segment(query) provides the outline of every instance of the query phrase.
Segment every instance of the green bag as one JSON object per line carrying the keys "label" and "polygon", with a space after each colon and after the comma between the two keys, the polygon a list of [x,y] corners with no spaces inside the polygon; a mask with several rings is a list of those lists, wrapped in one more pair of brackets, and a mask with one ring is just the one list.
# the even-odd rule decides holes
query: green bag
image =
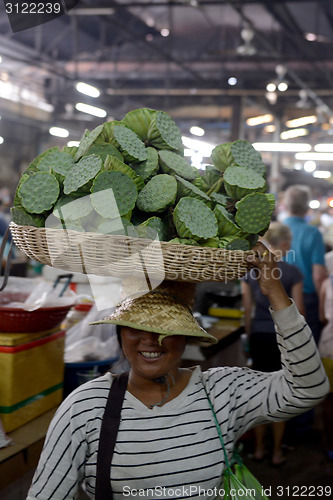
{"label": "green bag", "polygon": [[234,451],[233,458],[233,462],[234,471],[233,471],[228,458],[219,424],[212,404],[204,385],[207,398],[214,417],[214,420],[221,443],[224,454],[226,467],[223,473],[222,481],[218,490],[220,494],[215,500],[269,500],[269,498],[264,494],[262,485],[258,481],[244,464],[238,452]]}

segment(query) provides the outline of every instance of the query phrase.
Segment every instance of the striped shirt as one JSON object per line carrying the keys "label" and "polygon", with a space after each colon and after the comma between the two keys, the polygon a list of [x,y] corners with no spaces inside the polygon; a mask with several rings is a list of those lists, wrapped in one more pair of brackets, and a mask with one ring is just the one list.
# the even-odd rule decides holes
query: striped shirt
{"label": "striped shirt", "polygon": [[[237,440],[249,429],[261,423],[288,419],[312,407],[321,401],[328,391],[328,383],[311,332],[304,319],[293,305],[279,312],[271,311],[277,329],[278,341],[282,355],[282,370],[271,373],[257,372],[245,367],[225,367],[213,368],[202,373],[199,367],[193,368],[189,383],[180,395],[162,406],[149,409],[130,393],[126,392],[121,415],[121,420],[110,473],[115,500],[138,496],[151,499],[163,498],[176,499],[185,498],[202,499],[215,498],[214,489],[220,485],[224,462],[224,458],[213,416],[204,391],[204,384],[213,404],[220,426],[227,451],[230,456]],[[89,497],[94,498],[98,443],[102,417],[113,376],[109,373],[75,389],[59,407],[48,431],[40,461],[26,500],[67,500],[76,498],[79,483],[83,483]]]}

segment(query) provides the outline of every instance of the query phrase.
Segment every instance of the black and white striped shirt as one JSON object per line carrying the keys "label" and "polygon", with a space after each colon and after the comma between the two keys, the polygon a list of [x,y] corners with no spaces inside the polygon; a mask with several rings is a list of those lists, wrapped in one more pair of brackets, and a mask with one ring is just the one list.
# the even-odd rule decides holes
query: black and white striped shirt
{"label": "black and white striped shirt", "polygon": [[[250,428],[264,422],[285,420],[312,407],[321,401],[328,391],[328,382],[309,328],[295,306],[291,306],[281,311],[271,313],[277,326],[278,340],[282,355],[283,370],[271,373],[256,372],[250,369],[226,367],[214,368],[202,373],[199,367],[194,368],[188,385],[179,396],[162,406],[149,409],[130,393],[126,392],[121,415],[121,421],[111,468],[111,481],[115,500],[137,496],[150,499],[165,498],[199,498],[203,500],[214,497],[213,490],[220,485],[224,462],[224,457],[212,414],[203,387],[204,383],[211,398],[222,432],[226,449],[231,456],[235,442]],[[112,378],[109,373],[76,389],[60,406],[50,426],[41,457],[27,500],[67,500],[76,498],[79,483],[84,482],[86,491],[94,499],[97,452],[101,422]]]}

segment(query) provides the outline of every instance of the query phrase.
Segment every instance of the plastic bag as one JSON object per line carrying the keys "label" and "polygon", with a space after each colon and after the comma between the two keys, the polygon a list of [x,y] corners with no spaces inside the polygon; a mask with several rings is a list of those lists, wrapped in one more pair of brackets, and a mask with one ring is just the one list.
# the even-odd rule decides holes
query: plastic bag
{"label": "plastic bag", "polygon": [[255,500],[261,497],[253,496],[253,490],[249,489],[243,484],[241,482],[229,467],[223,473],[224,478],[223,485],[223,492],[224,496],[217,497],[218,499],[223,500],[239,500],[243,499],[250,500]]}
{"label": "plastic bag", "polygon": [[116,326],[111,324],[91,325],[89,324],[110,314],[114,308],[102,311],[97,310],[96,304],[94,304],[86,316],[79,322],[75,324],[66,332],[65,341],[65,351],[64,358],[66,363],[75,362],[99,360],[103,360],[118,357],[120,353],[120,349],[116,334]]}
{"label": "plastic bag", "polygon": [[234,467],[236,477],[239,481],[247,490],[251,490],[251,492],[255,492],[254,496],[256,500],[269,500],[265,494],[262,486],[256,478],[244,464],[245,463],[237,463]]}

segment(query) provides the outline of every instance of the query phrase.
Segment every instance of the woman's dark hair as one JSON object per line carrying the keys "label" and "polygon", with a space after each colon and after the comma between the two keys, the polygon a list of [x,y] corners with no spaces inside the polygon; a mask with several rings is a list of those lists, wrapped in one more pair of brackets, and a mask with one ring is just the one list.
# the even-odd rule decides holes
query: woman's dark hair
{"label": "woman's dark hair", "polygon": [[118,341],[119,344],[122,349],[121,333],[121,325],[116,325],[116,333]]}

